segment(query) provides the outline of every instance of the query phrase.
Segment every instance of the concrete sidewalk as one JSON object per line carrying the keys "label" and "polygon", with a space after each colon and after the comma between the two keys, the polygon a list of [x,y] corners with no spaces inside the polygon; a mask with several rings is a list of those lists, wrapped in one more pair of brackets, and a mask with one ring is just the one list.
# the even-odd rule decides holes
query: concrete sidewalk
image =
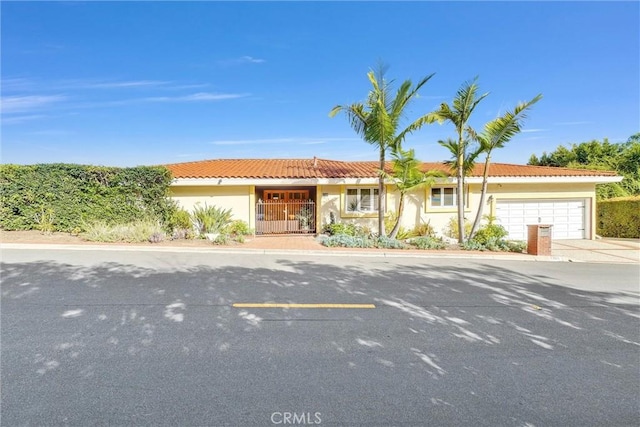
{"label": "concrete sidewalk", "polygon": [[640,264],[640,239],[613,239],[606,238],[595,240],[560,240],[552,242],[552,255],[566,258],[572,261],[577,262],[616,263],[621,263]]}
{"label": "concrete sidewalk", "polygon": [[231,246],[214,246],[201,241],[199,245],[187,245],[185,241],[175,242],[166,242],[157,245],[147,244],[138,244],[46,243],[42,242],[32,243],[10,242],[0,244],[0,249],[33,249],[80,250],[125,251],[208,253],[267,254],[282,254],[291,255],[300,254],[322,256],[402,257],[431,258],[511,260],[530,261],[550,261],[640,264],[640,239],[567,240],[553,241],[551,256],[536,256],[525,254],[455,250],[403,250],[348,248],[329,248],[321,245],[313,235],[289,236],[260,236],[249,239],[243,244]]}

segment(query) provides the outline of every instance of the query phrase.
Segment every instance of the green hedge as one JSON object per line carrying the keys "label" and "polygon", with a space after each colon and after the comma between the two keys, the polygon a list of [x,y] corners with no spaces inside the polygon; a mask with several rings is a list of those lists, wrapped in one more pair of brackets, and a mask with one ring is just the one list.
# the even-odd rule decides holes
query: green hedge
{"label": "green hedge", "polygon": [[8,165],[0,165],[0,227],[5,230],[23,230],[38,229],[50,231],[83,231],[87,222],[102,220],[111,223],[125,223],[142,218],[156,219],[165,222],[174,210],[174,204],[168,197],[171,178],[170,171],[163,167],[144,167],[122,168],[64,164]]}
{"label": "green hedge", "polygon": [[597,202],[597,233],[601,236],[605,237],[626,238],[640,238],[640,196],[617,198],[600,201]]}

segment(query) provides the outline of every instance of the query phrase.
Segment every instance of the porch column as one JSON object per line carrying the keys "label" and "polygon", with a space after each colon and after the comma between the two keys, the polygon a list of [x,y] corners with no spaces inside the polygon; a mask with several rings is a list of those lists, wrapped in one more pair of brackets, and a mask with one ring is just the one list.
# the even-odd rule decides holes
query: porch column
{"label": "porch column", "polygon": [[256,226],[256,222],[255,220],[256,214],[255,209],[256,211],[255,189],[255,185],[250,185],[249,188],[249,221],[248,219],[249,228],[255,230]]}
{"label": "porch column", "polygon": [[322,186],[317,184],[316,189],[316,199],[315,214],[316,218],[315,225],[315,233],[319,235],[322,231]]}

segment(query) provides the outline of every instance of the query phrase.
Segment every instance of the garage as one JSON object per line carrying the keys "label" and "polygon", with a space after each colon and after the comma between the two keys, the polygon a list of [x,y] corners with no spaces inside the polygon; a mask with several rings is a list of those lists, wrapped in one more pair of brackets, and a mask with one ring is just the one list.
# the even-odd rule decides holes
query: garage
{"label": "garage", "polygon": [[515,240],[527,240],[527,225],[534,224],[552,224],[552,238],[556,240],[569,239],[584,239],[586,227],[586,199],[568,199],[566,200],[500,200],[496,202],[496,215],[498,223],[507,230],[509,234],[508,238]]}

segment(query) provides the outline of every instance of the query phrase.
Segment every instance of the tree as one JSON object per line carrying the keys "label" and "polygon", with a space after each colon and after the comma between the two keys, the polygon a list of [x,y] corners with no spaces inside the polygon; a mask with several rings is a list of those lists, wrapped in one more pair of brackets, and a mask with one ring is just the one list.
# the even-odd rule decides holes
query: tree
{"label": "tree", "polygon": [[406,151],[400,147],[392,151],[393,163],[391,174],[383,172],[385,178],[394,183],[400,194],[396,221],[389,235],[392,239],[396,237],[400,228],[400,224],[404,208],[405,195],[410,191],[428,185],[432,185],[436,177],[444,177],[443,173],[439,171],[433,171],[423,172],[421,168],[421,162],[415,158],[415,151],[412,149]]}
{"label": "tree", "polygon": [[476,107],[488,94],[477,95],[478,89],[476,78],[470,82],[465,82],[456,94],[451,107],[446,103],[442,103],[439,109],[429,114],[427,120],[442,123],[446,121],[452,123],[455,128],[457,139],[455,147],[457,187],[458,233],[460,245],[464,242],[464,202],[465,198],[464,189],[465,154],[467,150],[468,141],[476,138],[476,133],[468,123],[471,115]]}
{"label": "tree", "polygon": [[577,144],[573,144],[568,148],[561,145],[549,154],[544,152],[540,158],[532,154],[529,165],[564,167],[614,171],[623,176],[623,180],[619,183],[600,184],[596,186],[596,195],[599,200],[615,197],[640,195],[640,132],[630,136],[626,143],[610,143],[606,138],[602,141],[594,140]]}
{"label": "tree", "polygon": [[446,140],[439,140],[438,144],[444,147],[451,153],[452,157],[450,161],[444,162],[450,167],[452,171],[457,172],[458,168],[458,160],[460,155],[463,160],[462,167],[463,170],[462,175],[462,184],[465,189],[466,187],[466,178],[473,170],[477,159],[482,152],[481,146],[471,146],[470,141],[466,139],[461,145],[457,141],[451,138],[447,138]]}
{"label": "tree", "polygon": [[541,93],[528,102],[522,102],[517,105],[513,111],[507,111],[501,116],[485,124],[483,131],[476,137],[480,145],[480,151],[485,154],[485,160],[483,174],[480,203],[470,232],[469,239],[471,239],[477,230],[481,220],[487,191],[489,170],[491,158],[493,150],[503,148],[505,144],[521,131],[522,122],[526,117],[527,111],[537,102],[542,98]]}
{"label": "tree", "polygon": [[329,116],[333,117],[341,112],[345,113],[354,131],[362,137],[364,141],[377,147],[379,151],[380,166],[378,200],[378,232],[380,236],[384,236],[385,192],[384,174],[385,168],[385,156],[388,150],[396,150],[400,148],[403,141],[408,134],[418,129],[427,122],[425,116],[416,120],[400,131],[401,122],[406,112],[406,108],[417,95],[421,88],[434,74],[424,77],[414,87],[410,80],[404,81],[397,91],[394,97],[392,93],[393,80],[389,81],[385,79],[385,67],[381,66],[377,72],[371,71],[367,75],[372,87],[366,101],[349,105],[337,105],[330,111]]}

